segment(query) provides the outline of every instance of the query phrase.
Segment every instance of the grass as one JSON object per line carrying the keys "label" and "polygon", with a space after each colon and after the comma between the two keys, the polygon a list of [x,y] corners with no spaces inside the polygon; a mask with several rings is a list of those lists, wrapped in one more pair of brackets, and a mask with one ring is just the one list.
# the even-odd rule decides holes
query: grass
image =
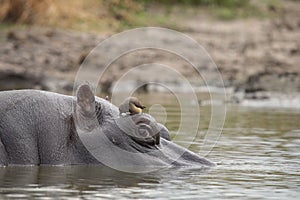
{"label": "grass", "polygon": [[[210,15],[219,19],[226,20],[230,20],[239,18],[256,17],[270,17],[275,12],[269,12],[268,8],[276,9],[280,9],[281,4],[281,0],[150,0],[111,0],[109,1],[103,0],[28,0],[24,1],[16,0],[1,0],[0,9],[0,29],[5,29],[13,24],[20,25],[24,24],[57,27],[90,32],[111,32],[120,31],[129,28],[144,26],[160,26],[172,28],[176,28],[176,21],[173,20],[178,15],[185,14],[185,10],[193,9],[197,12],[207,10]],[[173,9],[180,7],[180,13],[172,13]]]}

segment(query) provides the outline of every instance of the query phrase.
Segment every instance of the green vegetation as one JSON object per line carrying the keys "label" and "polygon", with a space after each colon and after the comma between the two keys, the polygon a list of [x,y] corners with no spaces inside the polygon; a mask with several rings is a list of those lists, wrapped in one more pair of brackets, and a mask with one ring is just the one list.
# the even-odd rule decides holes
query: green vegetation
{"label": "green vegetation", "polygon": [[177,6],[185,7],[186,8],[193,7],[197,9],[204,8],[208,10],[210,14],[222,20],[228,20],[240,18],[259,17],[269,17],[274,15],[270,9],[274,9],[272,11],[281,9],[281,0],[136,0],[146,5],[152,4],[154,3],[163,5],[168,7]]}
{"label": "green vegetation", "polygon": [[218,18],[224,20],[249,17],[261,17],[272,16],[278,14],[281,6],[281,0],[111,0],[109,1],[101,0],[28,0],[24,1],[16,0],[0,0],[0,29],[10,26],[5,24],[19,24],[40,25],[67,28],[83,31],[107,31],[111,32],[118,31],[128,28],[143,26],[160,26],[176,28],[176,23],[171,19],[176,19],[178,15],[184,15],[187,10],[192,10],[196,13],[202,12]]}
{"label": "green vegetation", "polygon": [[215,6],[230,7],[243,6],[249,4],[249,0],[136,0],[137,2],[148,3],[148,4],[153,2],[165,4],[177,4],[194,5],[211,6],[211,5]]}

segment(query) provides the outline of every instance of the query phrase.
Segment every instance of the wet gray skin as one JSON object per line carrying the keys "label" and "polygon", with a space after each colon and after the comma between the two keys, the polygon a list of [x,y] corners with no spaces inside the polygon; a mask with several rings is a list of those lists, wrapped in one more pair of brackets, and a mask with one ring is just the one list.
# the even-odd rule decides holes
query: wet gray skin
{"label": "wet gray skin", "polygon": [[169,140],[169,132],[163,125],[159,124],[149,115],[144,113],[122,117],[119,116],[118,108],[105,100],[94,96],[88,85],[81,85],[77,92],[77,97],[68,96],[55,93],[35,90],[30,90],[8,91],[0,92],[0,165],[11,165],[15,164],[24,165],[38,165],[42,164],[57,165],[88,164],[92,164],[107,165],[111,167],[117,167],[117,165],[144,166],[142,165],[153,166],[214,166],[214,164],[206,159],[200,157],[194,153],[177,145]]}

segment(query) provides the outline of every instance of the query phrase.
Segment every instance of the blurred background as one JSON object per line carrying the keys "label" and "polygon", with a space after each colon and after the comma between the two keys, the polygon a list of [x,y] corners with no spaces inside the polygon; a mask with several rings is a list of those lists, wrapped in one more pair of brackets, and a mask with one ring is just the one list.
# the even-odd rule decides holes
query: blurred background
{"label": "blurred background", "polygon": [[[26,0],[0,0],[0,90],[28,88],[35,88],[67,93],[72,92],[74,78],[80,65],[88,54],[97,44],[113,34],[132,28],[148,26],[156,26],[170,28],[185,33],[199,42],[210,54],[221,72],[226,87],[232,88],[234,92],[241,91],[245,93],[243,97],[252,98],[268,98],[268,95],[257,94],[262,91],[271,91],[287,93],[300,92],[299,42],[300,14],[300,1],[294,0],[175,0],[122,0],[105,1],[101,0]],[[123,58],[101,79],[102,92],[109,93],[116,79],[136,63],[147,63],[147,60],[166,60],[171,59],[167,55],[146,52],[138,56]],[[193,79],[195,72],[181,63],[176,63],[168,62],[187,77]],[[111,47],[116,48],[118,44]]]}

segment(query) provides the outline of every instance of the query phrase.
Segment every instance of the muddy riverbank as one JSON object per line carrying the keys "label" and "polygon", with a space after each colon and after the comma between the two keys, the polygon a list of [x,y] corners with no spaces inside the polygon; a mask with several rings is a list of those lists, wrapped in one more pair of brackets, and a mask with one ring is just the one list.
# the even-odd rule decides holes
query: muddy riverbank
{"label": "muddy riverbank", "polygon": [[[249,98],[256,97],[251,93],[264,92],[300,93],[300,69],[299,65],[300,45],[300,19],[298,14],[300,10],[300,3],[295,1],[286,1],[282,17],[274,19],[242,19],[230,21],[222,21],[206,18],[200,14],[192,13],[178,17],[178,23],[181,31],[194,39],[207,50],[216,64],[222,76],[225,86],[234,88],[234,91],[244,91]],[[92,49],[110,35],[93,34],[39,27],[31,27],[6,30],[0,32],[0,84],[1,90],[7,89],[34,88],[68,93],[72,91],[75,76],[81,64]],[[109,91],[111,87],[118,78],[134,66],[153,61],[162,63],[173,67],[190,80],[195,79],[195,72],[187,67],[187,63],[174,59],[170,55],[157,51],[144,51],[124,56],[113,64],[113,69],[106,72],[101,81],[103,91]],[[101,56],[110,53],[121,44],[115,43],[107,51],[102,53],[99,58],[92,61],[95,65],[101,65]],[[167,81],[176,83],[176,78]],[[133,81],[139,81],[137,77],[132,77]],[[164,41],[157,37],[158,42],[164,43]],[[203,68],[203,73],[211,73]],[[157,74],[152,74],[148,76],[157,76]],[[212,80],[210,85],[215,85]]]}

